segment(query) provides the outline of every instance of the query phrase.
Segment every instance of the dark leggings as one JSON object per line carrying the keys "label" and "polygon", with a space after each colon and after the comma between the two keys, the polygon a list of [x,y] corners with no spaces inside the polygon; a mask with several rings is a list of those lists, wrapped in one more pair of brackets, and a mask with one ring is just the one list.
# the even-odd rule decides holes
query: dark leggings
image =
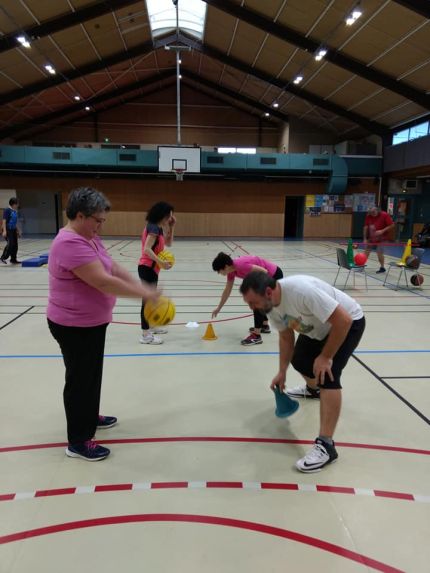
{"label": "dark leggings", "polygon": [[[158,282],[158,275],[152,268],[145,265],[138,265],[138,272],[140,280],[145,283],[150,284],[157,286]],[[149,325],[144,316],[145,301],[142,299],[141,312],[141,326],[142,330],[149,330]]]}
{"label": "dark leggings", "polygon": [[16,262],[17,258],[18,244],[18,234],[17,229],[6,229],[6,235],[7,233],[6,240],[7,242],[3,252],[2,257],[1,255],[2,260],[6,260],[10,257],[12,262]]}
{"label": "dark leggings", "polygon": [[[254,310],[253,312],[254,316],[254,327],[260,329],[261,329],[264,323],[268,321],[268,317],[265,314],[258,310]],[[275,273],[272,277],[276,280],[283,278],[283,274],[282,270],[278,267],[277,266]]]}
{"label": "dark leggings", "polygon": [[65,385],[63,393],[64,404],[67,422],[67,432],[69,444],[80,444],[93,438],[96,431],[98,420],[103,368],[104,350],[107,324],[91,327],[70,327],[57,324],[48,319],[48,324],[52,335],[59,345],[62,353],[66,370],[65,375]]}

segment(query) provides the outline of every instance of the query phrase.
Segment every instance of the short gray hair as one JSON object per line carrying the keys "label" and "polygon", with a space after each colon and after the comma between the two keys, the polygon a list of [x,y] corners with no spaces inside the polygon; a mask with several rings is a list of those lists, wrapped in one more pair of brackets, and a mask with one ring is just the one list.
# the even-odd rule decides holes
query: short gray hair
{"label": "short gray hair", "polygon": [[69,220],[74,220],[77,216],[79,212],[88,217],[96,213],[107,212],[111,210],[111,204],[104,194],[91,187],[80,187],[71,191],[68,197],[66,208],[66,214]]}

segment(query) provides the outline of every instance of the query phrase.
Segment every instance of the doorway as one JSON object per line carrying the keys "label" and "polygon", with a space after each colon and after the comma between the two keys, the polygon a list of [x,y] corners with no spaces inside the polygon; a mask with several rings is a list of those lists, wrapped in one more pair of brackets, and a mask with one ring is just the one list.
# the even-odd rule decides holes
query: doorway
{"label": "doorway", "polygon": [[402,242],[407,240],[412,237],[413,211],[413,197],[407,196],[396,196],[394,204],[393,219],[396,225],[395,230],[395,240],[398,242]]}
{"label": "doorway", "polygon": [[304,206],[304,196],[289,196],[285,196],[284,225],[284,239],[301,238],[303,237],[303,228]]}

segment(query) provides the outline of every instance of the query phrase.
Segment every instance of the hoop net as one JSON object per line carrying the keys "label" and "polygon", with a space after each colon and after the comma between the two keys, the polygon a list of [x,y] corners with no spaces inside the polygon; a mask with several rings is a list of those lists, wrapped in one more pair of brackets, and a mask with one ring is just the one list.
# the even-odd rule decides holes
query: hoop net
{"label": "hoop net", "polygon": [[176,181],[183,181],[183,177],[184,171],[183,169],[173,169],[174,172],[176,176]]}

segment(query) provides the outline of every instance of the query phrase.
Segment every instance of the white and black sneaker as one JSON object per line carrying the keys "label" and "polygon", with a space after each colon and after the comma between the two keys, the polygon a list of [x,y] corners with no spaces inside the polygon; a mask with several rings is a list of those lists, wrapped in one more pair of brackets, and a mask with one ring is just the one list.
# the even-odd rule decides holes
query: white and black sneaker
{"label": "white and black sneaker", "polygon": [[334,442],[331,445],[323,441],[319,438],[317,438],[313,447],[305,456],[297,461],[295,465],[298,470],[304,473],[315,473],[321,471],[321,469],[327,465],[336,461],[338,457]]}
{"label": "white and black sneaker", "polygon": [[320,399],[320,389],[314,389],[305,384],[304,385],[300,385],[290,389],[286,388],[286,392],[290,397],[297,398],[301,398]]}

